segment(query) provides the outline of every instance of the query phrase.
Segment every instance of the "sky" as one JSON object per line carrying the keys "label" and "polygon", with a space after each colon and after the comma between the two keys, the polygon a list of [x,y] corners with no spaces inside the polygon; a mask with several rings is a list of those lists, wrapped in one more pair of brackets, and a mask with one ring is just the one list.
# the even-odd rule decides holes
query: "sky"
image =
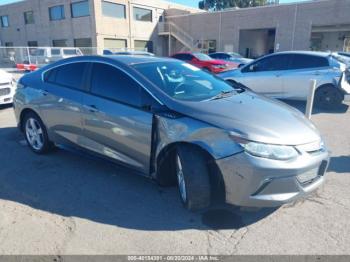
{"label": "sky", "polygon": [[[194,7],[198,7],[198,4],[199,0],[168,0],[166,1],[173,2],[190,6]],[[298,2],[307,1],[305,0],[280,0],[280,3],[285,3]],[[20,0],[0,0],[0,5],[4,4],[11,3],[19,1]]]}

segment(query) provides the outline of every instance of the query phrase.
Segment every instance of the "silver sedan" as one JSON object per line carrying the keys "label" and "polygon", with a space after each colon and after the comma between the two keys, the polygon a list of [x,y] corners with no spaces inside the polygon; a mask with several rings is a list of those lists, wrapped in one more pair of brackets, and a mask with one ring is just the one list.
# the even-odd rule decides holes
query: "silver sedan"
{"label": "silver sedan", "polygon": [[238,86],[232,85],[189,64],[177,60],[152,57],[120,56],[87,56],[67,59],[47,66],[20,79],[14,101],[15,112],[19,128],[23,131],[29,147],[37,154],[46,153],[55,145],[77,146],[88,151],[125,165],[165,186],[178,185],[180,198],[187,209],[194,210],[209,206],[212,198],[217,195],[230,204],[245,206],[275,206],[295,200],[313,191],[324,182],[329,155],[318,131],[301,113],[283,104],[258,95]]}

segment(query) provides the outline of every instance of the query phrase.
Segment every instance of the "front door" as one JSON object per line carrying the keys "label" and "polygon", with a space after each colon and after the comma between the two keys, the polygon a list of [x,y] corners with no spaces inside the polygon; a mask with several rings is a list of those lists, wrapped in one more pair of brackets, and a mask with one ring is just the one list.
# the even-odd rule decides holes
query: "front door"
{"label": "front door", "polygon": [[141,105],[141,92],[144,91],[141,86],[123,71],[111,65],[95,62],[92,66],[91,71],[90,92],[83,96],[83,101],[84,107],[82,116],[83,120],[83,132],[84,136],[81,141],[80,145],[108,157],[133,167],[138,170],[149,175],[152,138],[152,129],[153,113],[143,109]]}
{"label": "front door", "polygon": [[248,66],[241,69],[241,76],[237,80],[249,88],[258,93],[260,93],[270,97],[277,98],[284,98],[283,77],[288,67],[289,61],[289,55],[273,55],[261,59],[253,63]]}

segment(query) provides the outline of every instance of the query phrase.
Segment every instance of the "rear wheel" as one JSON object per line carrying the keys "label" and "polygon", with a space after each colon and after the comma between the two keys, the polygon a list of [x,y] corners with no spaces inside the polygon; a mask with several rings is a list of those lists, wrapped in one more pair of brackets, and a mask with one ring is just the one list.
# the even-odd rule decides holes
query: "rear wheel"
{"label": "rear wheel", "polygon": [[321,87],[316,90],[315,97],[315,105],[320,108],[325,109],[334,109],[341,105],[344,98],[344,95],[335,86],[331,85],[327,85]]}
{"label": "rear wheel", "polygon": [[206,159],[203,153],[199,150],[191,146],[183,145],[178,147],[175,156],[176,174],[177,180],[180,196],[182,202],[186,208],[192,211],[205,208],[210,205],[211,192],[210,185],[209,172]]}
{"label": "rear wheel", "polygon": [[44,124],[43,123],[39,117],[34,113],[30,112],[25,115],[23,125],[24,123],[24,130],[25,138],[31,150],[38,154],[43,154],[47,152],[51,149],[51,144],[48,138],[47,131]]}

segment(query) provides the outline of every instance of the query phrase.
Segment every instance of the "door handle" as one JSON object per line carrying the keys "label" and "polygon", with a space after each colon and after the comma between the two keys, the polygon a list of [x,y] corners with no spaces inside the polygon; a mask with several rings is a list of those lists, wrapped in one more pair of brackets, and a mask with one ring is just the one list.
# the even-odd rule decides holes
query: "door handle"
{"label": "door handle", "polygon": [[43,96],[47,96],[48,95],[48,91],[46,90],[40,90],[40,91]]}
{"label": "door handle", "polygon": [[93,113],[97,112],[98,110],[98,108],[94,105],[86,105],[85,108],[89,111]]}

